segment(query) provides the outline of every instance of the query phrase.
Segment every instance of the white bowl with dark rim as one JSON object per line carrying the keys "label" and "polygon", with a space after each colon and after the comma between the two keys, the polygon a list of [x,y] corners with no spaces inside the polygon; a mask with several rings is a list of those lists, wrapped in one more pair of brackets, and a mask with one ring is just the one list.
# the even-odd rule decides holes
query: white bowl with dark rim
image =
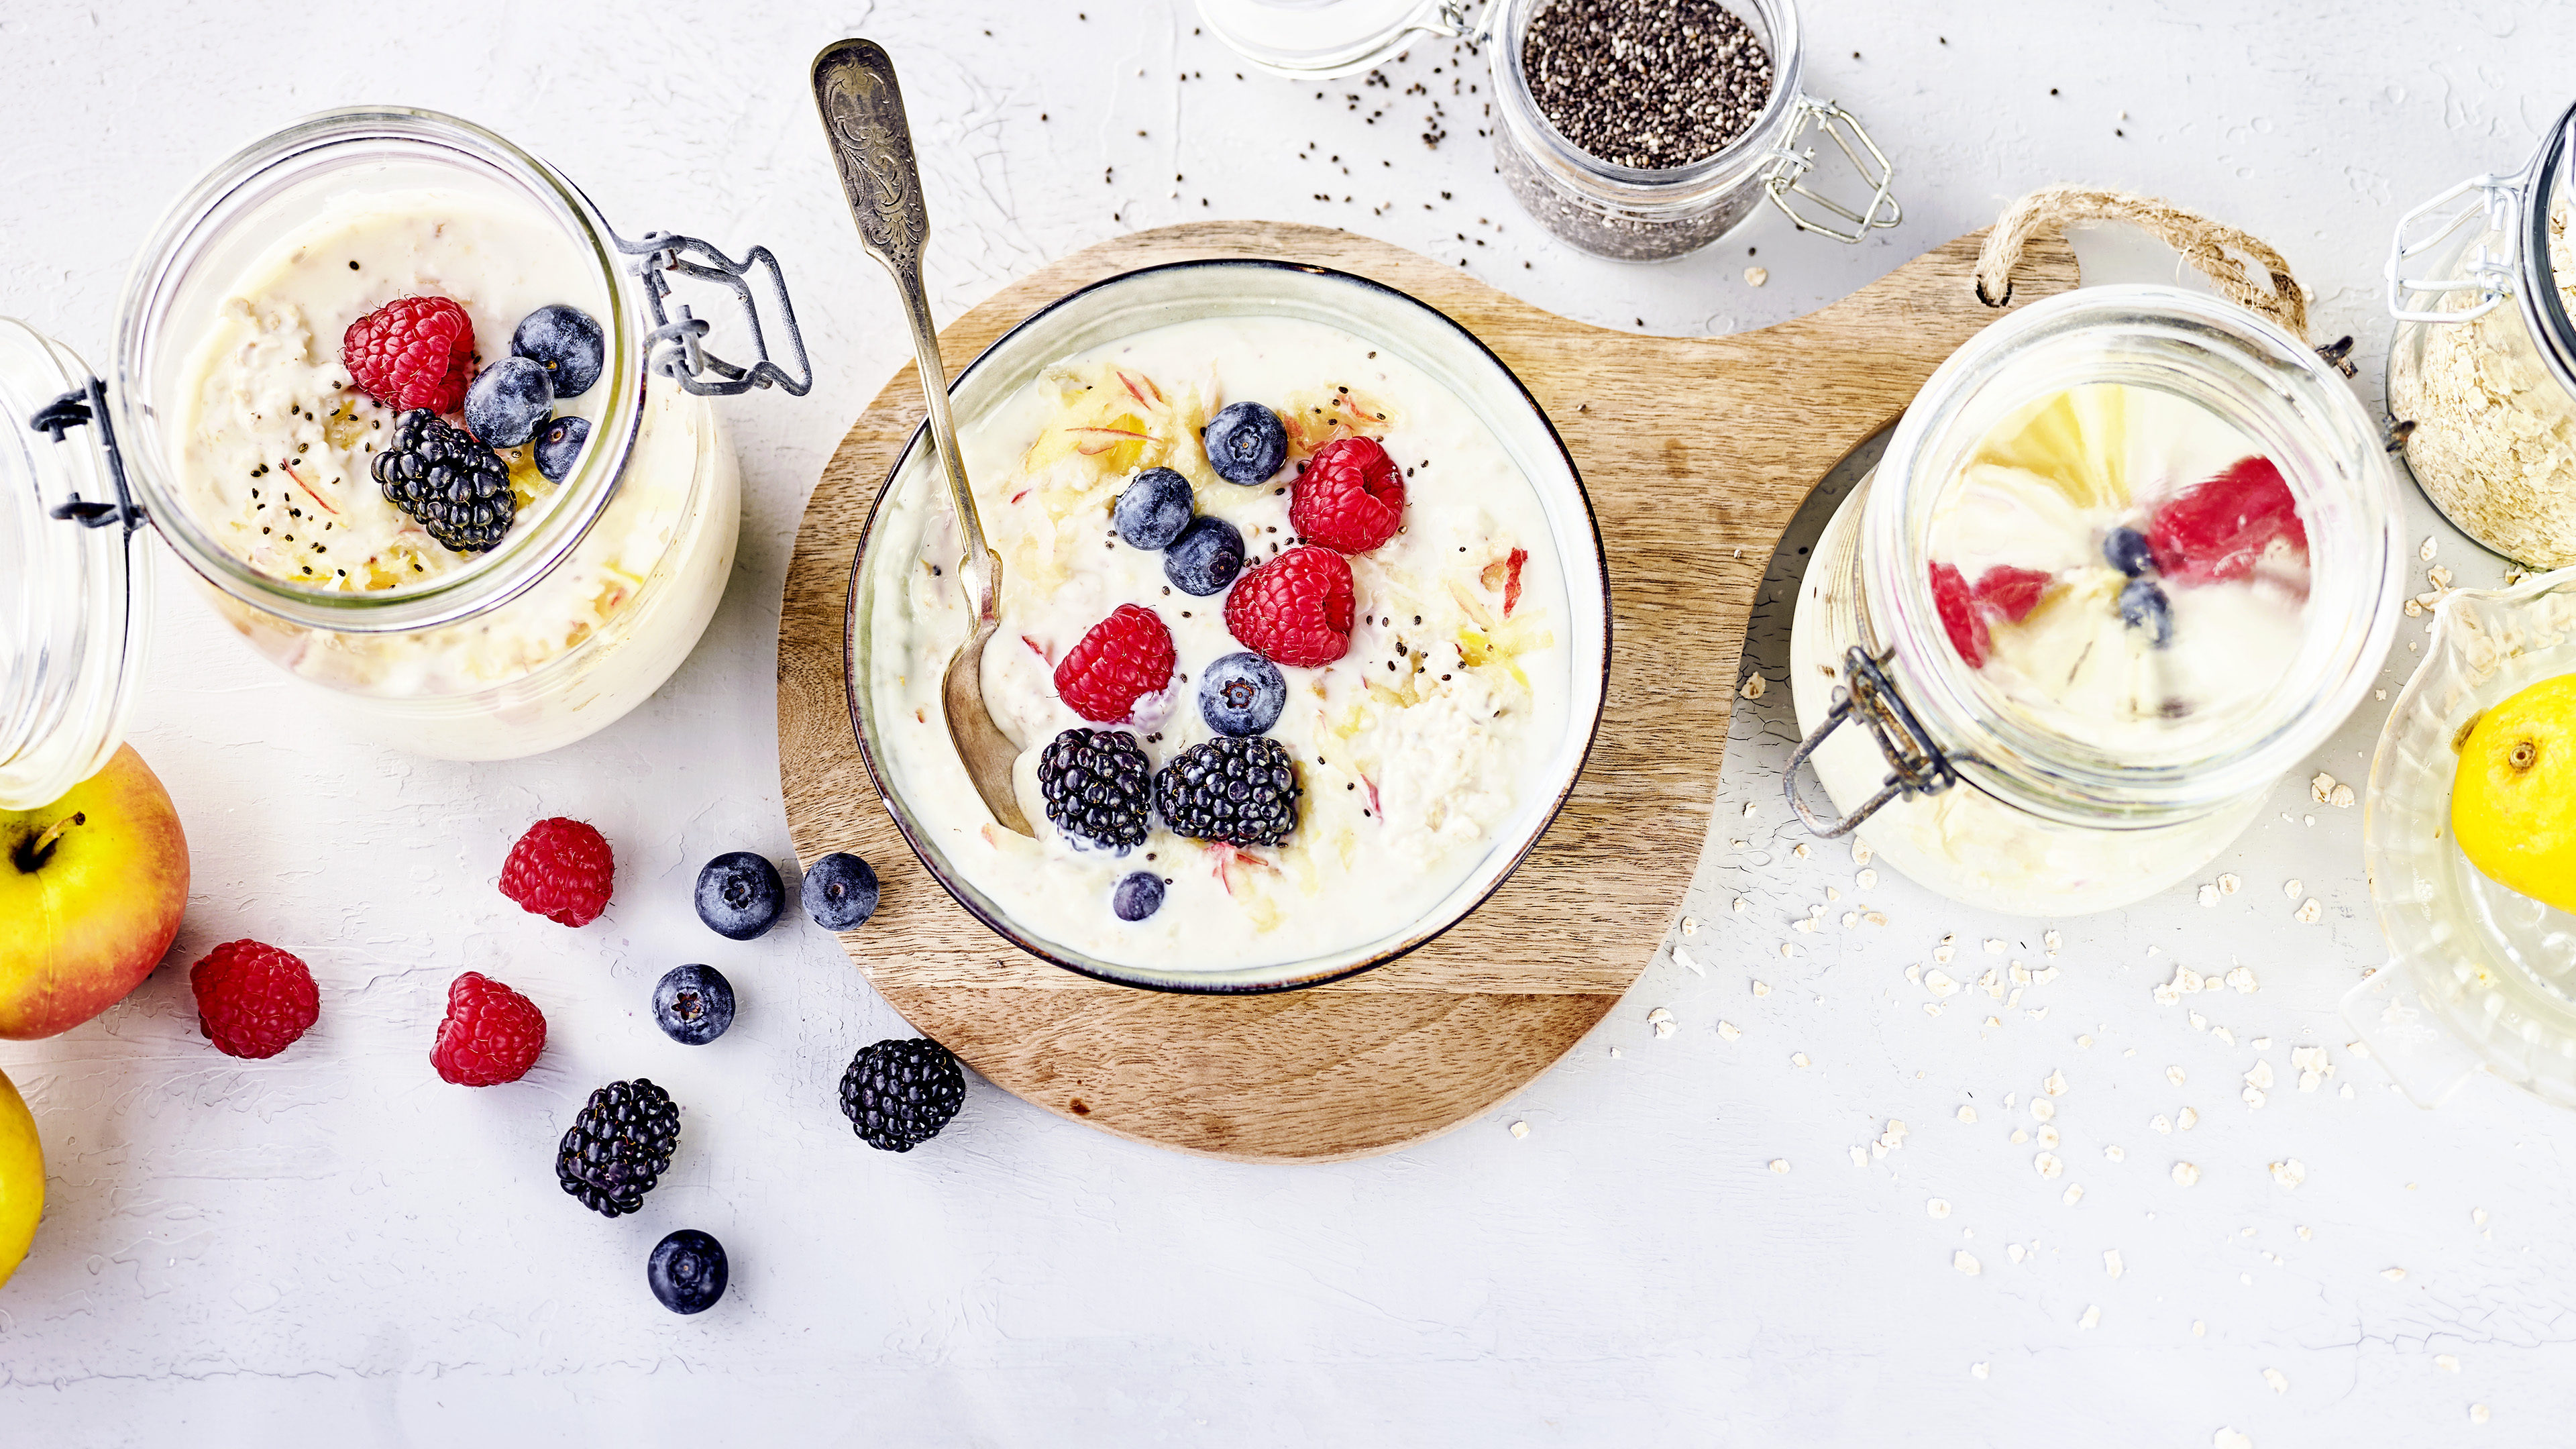
{"label": "white bowl with dark rim", "polygon": [[950,389],[959,431],[973,430],[1049,365],[1132,335],[1183,321],[1230,317],[1288,317],[1336,327],[1410,362],[1457,397],[1495,437],[1538,495],[1566,587],[1569,687],[1565,726],[1468,875],[1408,925],[1381,938],[1320,956],[1265,965],[1198,972],[1127,965],[1071,948],[1031,930],[954,868],[877,746],[871,663],[875,569],[886,556],[909,568],[911,556],[881,543],[889,498],[944,487],[925,433],[917,429],[872,505],[854,563],[844,646],[845,692],[866,767],[894,821],[925,868],[969,913],[1023,951],[1080,974],[1116,984],[1176,992],[1239,994],[1297,989],[1339,980],[1391,961],[1440,935],[1499,889],[1551,823],[1579,776],[1601,719],[1609,665],[1610,609],[1606,564],[1592,506],[1561,438],[1519,379],[1464,326],[1398,289],[1330,268],[1261,259],[1216,259],[1155,266],[1104,279],[1060,298],[1007,332],[965,369]]}

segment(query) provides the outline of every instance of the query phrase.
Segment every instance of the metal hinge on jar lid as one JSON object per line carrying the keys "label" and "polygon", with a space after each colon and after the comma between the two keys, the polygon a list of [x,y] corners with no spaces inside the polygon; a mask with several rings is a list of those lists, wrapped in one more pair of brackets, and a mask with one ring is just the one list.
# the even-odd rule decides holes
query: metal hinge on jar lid
{"label": "metal hinge on jar lid", "polygon": [[[670,376],[687,392],[705,395],[731,395],[774,385],[796,397],[808,393],[814,377],[779,264],[767,247],[755,246],[739,263],[701,239],[655,231],[635,241],[614,237],[619,250],[638,259],[631,268],[645,284],[646,302],[654,326],[645,339],[647,372]],[[677,319],[668,316],[663,300],[672,294],[666,273],[725,286],[735,297],[758,356],[748,367],[735,365],[703,347],[703,340],[712,325],[684,303],[677,304]],[[794,353],[794,376],[772,361],[758,303],[746,277],[755,271],[765,271],[775,295],[781,332]]]}
{"label": "metal hinge on jar lid", "polygon": [[95,424],[100,448],[117,501],[83,500],[76,491],[48,510],[51,517],[93,528],[119,521],[129,535],[144,521],[143,511],[132,501],[121,454],[105,402],[103,382],[91,376],[83,388],[65,392],[37,411],[29,420],[30,429],[49,435],[56,444],[64,443],[69,429]]}
{"label": "metal hinge on jar lid", "polygon": [[[1831,839],[1847,834],[1897,797],[1936,794],[1960,782],[1955,768],[1906,704],[1884,671],[1894,651],[1875,657],[1856,644],[1847,651],[1844,672],[1849,684],[1834,689],[1832,707],[1822,723],[1800,743],[1784,769],[1782,789],[1794,813],[1816,836]],[[1798,770],[1840,724],[1856,717],[1872,734],[1892,769],[1881,789],[1867,802],[1839,820],[1813,810],[1800,795],[1797,784]]]}
{"label": "metal hinge on jar lid", "polygon": [[[2548,130],[2523,169],[2509,175],[2490,173],[2470,178],[2406,212],[2398,223],[2383,270],[2388,311],[2397,321],[2437,325],[2470,321],[2488,314],[2510,297],[2515,300],[2546,367],[2562,386],[2576,393],[2576,329],[2559,294],[2549,252],[2553,191],[2576,161],[2576,105],[2571,105]],[[2474,246],[2441,276],[2409,274],[2408,263],[2445,252],[2453,237],[2472,224],[2480,226]],[[2456,308],[2443,304],[2464,294],[2473,299]]]}
{"label": "metal hinge on jar lid", "polygon": [[[1786,138],[1771,153],[1775,161],[1763,178],[1766,195],[1798,228],[1853,245],[1862,240],[1868,230],[1893,228],[1902,222],[1901,204],[1891,195],[1892,164],[1855,117],[1837,103],[1801,95]],[[1803,181],[1816,163],[1816,148],[1799,149],[1798,143],[1811,124],[1837,145],[1854,169],[1873,190],[1868,203],[1857,212],[1807,187]],[[1849,230],[1811,219],[1788,201],[1791,195],[1805,200],[1849,224]]]}

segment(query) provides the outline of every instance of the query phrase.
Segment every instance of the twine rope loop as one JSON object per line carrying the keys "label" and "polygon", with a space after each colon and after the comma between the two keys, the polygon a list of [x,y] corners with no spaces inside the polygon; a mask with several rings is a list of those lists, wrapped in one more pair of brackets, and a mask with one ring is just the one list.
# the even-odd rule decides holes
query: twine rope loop
{"label": "twine rope loop", "polygon": [[[1977,296],[1989,307],[2001,307],[2010,301],[2012,274],[2031,238],[2075,222],[2113,220],[2136,225],[2164,241],[2233,301],[2273,321],[2304,342],[2308,337],[2307,296],[2279,252],[2257,237],[2161,199],[2113,190],[2060,184],[2035,190],[2009,205],[1986,236],[1974,273]],[[2239,257],[2240,253],[2263,271],[2261,282]]]}

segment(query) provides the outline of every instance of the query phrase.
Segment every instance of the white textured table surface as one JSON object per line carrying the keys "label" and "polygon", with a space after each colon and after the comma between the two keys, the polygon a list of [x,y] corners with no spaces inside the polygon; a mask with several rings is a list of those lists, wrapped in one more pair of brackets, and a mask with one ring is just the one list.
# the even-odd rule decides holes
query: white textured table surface
{"label": "white textured table surface", "polygon": [[[1776,798],[1787,690],[1742,710],[1692,913],[1699,975],[1658,954],[1628,1003],[1520,1099],[1442,1139],[1384,1159],[1297,1170],[1216,1165],[1108,1140],[979,1085],[946,1135],[905,1157],[856,1144],[833,1103],[850,1052],[902,1025],[811,927],[733,946],[694,922],[685,888],[705,857],[742,846],[787,859],[770,702],[778,595],[800,505],[831,445],[905,353],[889,288],[857,252],[802,81],[821,42],[864,32],[896,54],[929,178],[934,295],[949,314],[1045,259],[1126,229],[1202,217],[1276,217],[1349,226],[1433,254],[1575,318],[1684,334],[1747,328],[1813,308],[2055,179],[2129,185],[2211,211],[2275,241],[2317,292],[2322,332],[2358,331],[2377,401],[2377,262],[2398,209],[2473,171],[2514,166],[2569,93],[2576,11],[2547,3],[2159,3],[2112,8],[2007,0],[1938,22],[1898,0],[1815,0],[1810,88],[1859,110],[1898,164],[1907,224],[1854,249],[1795,236],[1769,216],[1713,252],[1661,269],[1603,264],[1554,245],[1503,194],[1448,47],[1419,47],[1385,91],[1251,79],[1166,3],[613,5],[16,4],[0,13],[0,305],[106,363],[123,267],[167,200],[222,152],[305,111],[361,100],[409,100],[480,119],[561,163],[626,230],[663,227],[781,254],[819,365],[813,396],[728,403],[748,488],[740,561],[721,613],[688,666],[626,722],[549,758],[473,768],[389,754],[321,722],[165,571],[153,672],[132,735],[175,794],[191,835],[195,891],[172,959],[123,1006],[53,1042],[0,1045],[46,1136],[53,1195],[31,1259],[0,1295],[0,1439],[13,1444],[369,1442],[1556,1442],[2228,1444],[2564,1442],[2576,1375],[2576,1256],[2564,1231],[2576,1121],[2487,1080],[2422,1113],[2349,1052],[2332,1004],[2381,951],[2359,870],[2360,812],[2311,805],[2302,774],[2226,860],[2245,888],[2205,909],[2187,887],[2108,917],[2052,923],[1981,917],[1887,877],[1863,890],[1842,847],[1795,858]],[[639,1217],[599,1220],[555,1188],[551,1145],[590,1086],[637,1073],[665,1082],[688,1110],[676,1167]],[[297,950],[324,983],[320,1026],[279,1060],[236,1063],[197,1037],[185,964],[240,934]],[[528,989],[554,1025],[546,1060],[520,1085],[476,1093],[439,1084],[424,1057],[447,980],[474,967]],[[618,900],[578,934],[518,912],[490,885],[510,839],[549,812],[595,821],[619,849]],[[651,980],[684,959],[717,963],[744,993],[740,1023],[709,1049],[667,1043],[645,1010]],[[644,1291],[644,1249],[684,1224],[727,1242],[735,1281],[717,1311],[676,1319]],[[1955,932],[1963,965],[2059,968],[2011,1010],[1973,991],[1935,1018],[1903,971]],[[2252,968],[2261,989],[2194,997],[2208,1028],[2149,995],[2176,965]],[[2367,703],[2317,765],[2357,782],[2383,705]],[[2035,1173],[2031,1102],[2054,1072],[2062,1178]],[[2464,585],[2499,572],[2409,501]],[[1786,604],[1757,621],[1753,657],[1779,682]],[[2289,1050],[2324,1045],[2335,1072],[2302,1092]],[[2324,902],[2322,922],[2295,924],[2290,878]],[[1899,1149],[1853,1159],[1894,1118],[1910,1125]],[[2268,1061],[2276,1085],[2249,1109],[2241,1079]],[[1435,96],[1450,136],[1435,152],[1419,139]],[[1789,929],[1835,887],[1824,930]]]}

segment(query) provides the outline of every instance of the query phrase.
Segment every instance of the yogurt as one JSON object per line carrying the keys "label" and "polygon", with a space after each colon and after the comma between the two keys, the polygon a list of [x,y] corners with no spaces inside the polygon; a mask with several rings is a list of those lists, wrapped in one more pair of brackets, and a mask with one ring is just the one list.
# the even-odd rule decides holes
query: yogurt
{"label": "yogurt", "polygon": [[[944,490],[922,485],[885,501],[877,546],[912,564],[873,569],[868,679],[879,729],[871,744],[965,884],[999,904],[1019,927],[1071,950],[1136,968],[1220,971],[1301,961],[1396,936],[1422,918],[1481,863],[1567,729],[1571,684],[1564,577],[1537,494],[1495,437],[1459,399],[1412,365],[1330,325],[1277,316],[1196,320],[1146,331],[1060,362],[964,430],[960,442],[988,537],[1005,562],[999,637],[986,650],[983,687],[998,724],[1023,748],[1015,780],[1035,841],[996,826],[981,807],[946,732],[938,685],[969,618],[953,573],[960,547]],[[1171,689],[1129,724],[1157,768],[1212,734],[1196,707],[1196,674],[1214,659],[1243,649],[1224,623],[1224,596],[1192,597],[1169,586],[1160,555],[1130,547],[1112,529],[1109,509],[1138,470],[1169,466],[1192,481],[1197,509],[1241,530],[1250,568],[1295,544],[1287,507],[1296,462],[1333,436],[1375,436],[1407,473],[1403,531],[1351,561],[1358,598],[1348,654],[1321,668],[1285,668],[1289,704],[1268,733],[1297,761],[1300,824],[1281,847],[1246,851],[1175,836],[1157,818],[1144,845],[1116,855],[1071,838],[1047,820],[1037,780],[1038,749],[1066,728],[1091,727],[1055,695],[1053,667],[1088,630],[1124,603],[1151,608],[1171,631],[1178,659]],[[1246,399],[1274,408],[1291,429],[1290,465],[1258,486],[1227,483],[1208,466],[1199,433],[1216,409]],[[1142,922],[1119,921],[1109,906],[1118,879],[1144,869],[1169,882],[1162,907]]]}
{"label": "yogurt", "polygon": [[[174,431],[180,496],[195,525],[262,575],[312,590],[382,597],[471,568],[484,556],[453,553],[384,496],[370,469],[397,416],[354,386],[339,358],[349,324],[398,297],[435,294],[458,302],[472,322],[479,362],[505,355],[518,320],[545,304],[568,303],[604,321],[616,305],[600,267],[531,203],[512,195],[462,188],[339,192],[257,251],[223,290],[181,374]],[[218,594],[218,606],[264,653],[350,702],[373,732],[416,751],[461,759],[532,754],[590,733],[651,693],[695,645],[723,590],[738,534],[739,473],[706,402],[658,375],[645,386],[628,461],[615,478],[595,481],[616,491],[577,546],[526,590],[443,628],[403,632],[305,629]],[[503,450],[520,511],[497,556],[557,509],[580,505],[592,458],[550,482],[523,447]],[[606,378],[576,398],[557,400],[554,415],[589,418],[594,453],[625,421],[601,415],[615,392]]]}

